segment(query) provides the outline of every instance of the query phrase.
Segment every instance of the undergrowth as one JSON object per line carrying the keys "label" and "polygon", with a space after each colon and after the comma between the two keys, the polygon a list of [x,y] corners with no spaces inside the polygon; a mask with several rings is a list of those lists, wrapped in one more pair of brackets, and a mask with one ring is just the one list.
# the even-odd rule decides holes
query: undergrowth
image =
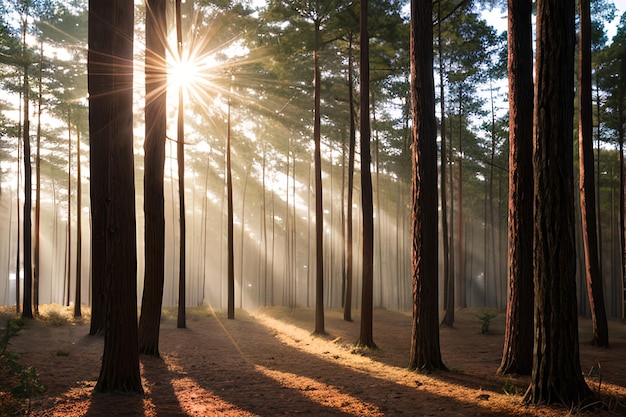
{"label": "undergrowth", "polygon": [[25,324],[24,319],[15,317],[7,320],[0,327],[0,415],[24,415],[29,413],[30,409],[30,401],[33,396],[43,392],[45,388],[39,381],[37,376],[36,371],[33,367],[24,367],[18,362],[19,355],[8,350],[9,342]]}

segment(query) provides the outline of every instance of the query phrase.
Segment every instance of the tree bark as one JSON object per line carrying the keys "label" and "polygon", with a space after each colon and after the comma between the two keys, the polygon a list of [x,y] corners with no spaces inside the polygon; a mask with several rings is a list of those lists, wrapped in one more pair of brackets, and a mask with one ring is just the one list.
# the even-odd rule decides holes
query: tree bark
{"label": "tree bark", "polygon": [[324,289],[323,250],[323,215],[322,192],[321,163],[321,113],[320,115],[321,78],[319,62],[320,28],[320,23],[317,19],[315,22],[315,45],[313,53],[314,59],[314,156],[315,182],[315,207],[316,219],[315,223],[316,247],[316,284],[315,307],[315,325],[314,334],[325,334],[324,315]]}
{"label": "tree bark", "polygon": [[80,147],[80,143],[81,139],[80,134],[80,130],[77,129],[77,183],[76,187],[77,191],[76,203],[77,207],[76,219],[77,223],[77,230],[76,235],[77,239],[76,246],[76,280],[75,289],[74,312],[74,317],[81,317],[81,306],[82,302],[81,295],[82,288],[81,283],[82,278],[81,274],[82,266],[82,235],[81,231],[82,215],[82,201],[81,194],[82,190],[81,181],[81,170]]}
{"label": "tree bark", "polygon": [[[183,90],[181,85],[178,92],[177,142],[178,183],[179,205],[179,228],[180,232],[179,253],[179,274],[178,305],[177,328],[186,328],[186,238],[185,193],[185,174],[184,151],[184,142],[185,138],[184,129],[184,111]],[[183,56],[182,21],[181,0],[175,0],[176,18],[176,23],[177,43],[178,57],[182,62]]]}
{"label": "tree bark", "polygon": [[533,211],[532,195],[533,191],[532,143],[533,127],[532,122],[533,104],[532,45],[532,0],[508,0],[508,35],[509,113],[509,184],[508,217],[508,296],[503,354],[501,363],[497,373],[502,374],[530,375],[532,368],[533,322],[533,271],[532,267]]}
{"label": "tree bark", "polygon": [[433,55],[432,2],[428,0],[411,0],[411,35],[410,40],[411,88],[413,127],[412,158],[412,186],[413,190],[412,213],[412,263],[413,309],[412,332],[410,356],[408,368],[414,370],[429,371],[446,368],[442,361],[440,351],[438,317],[438,234],[437,219],[438,215],[437,180],[436,174],[437,164],[435,105],[433,71]]}
{"label": "tree bark", "polygon": [[104,256],[104,290],[106,314],[104,349],[100,374],[94,392],[113,392],[142,393],[138,355],[136,270],[137,266],[134,174],[132,89],[133,79],[132,71],[133,51],[134,5],[132,1],[110,0],[89,0],[89,30],[88,77],[90,104],[89,112],[90,144],[106,142],[107,154],[91,155],[96,159],[106,159],[109,164],[92,164],[92,177],[94,168],[107,167],[105,192],[102,199],[92,201],[92,207],[100,205],[104,219],[96,224],[104,229],[93,232],[104,237],[104,254],[97,253],[97,257]]}
{"label": "tree bark", "polygon": [[[23,46],[23,146],[24,153],[23,157],[24,171],[24,195],[23,218],[24,284],[22,307],[22,316],[26,318],[33,318],[32,305],[32,286],[33,282],[32,265],[32,177],[30,134],[29,103],[29,87],[28,61],[26,57],[27,9],[24,13],[22,24]],[[15,281],[19,286],[19,272]]]}
{"label": "tree bark", "polygon": [[[114,47],[109,40],[104,38],[112,35],[106,27],[94,27],[92,32],[92,24],[89,28],[90,46],[88,61],[88,89],[103,96],[93,96],[90,100],[90,126],[89,149],[90,177],[91,239],[92,311],[89,335],[96,335],[104,333],[107,325],[107,305],[110,301],[107,293],[106,276],[107,259],[106,234],[107,221],[106,210],[109,179],[109,132],[96,130],[106,126],[105,122],[110,116],[109,112],[99,115],[92,106],[103,106],[106,102],[106,93],[110,91],[113,83],[110,65],[107,60]],[[97,18],[102,14],[109,19],[113,19],[108,3],[104,0],[90,0],[90,20]]]}
{"label": "tree bark", "polygon": [[442,227],[443,251],[444,305],[445,313],[441,325],[448,327],[452,327],[454,323],[455,305],[454,294],[455,296],[454,279],[452,275],[450,244],[448,226],[447,201],[447,187],[446,163],[447,165],[446,138],[445,101],[444,70],[443,49],[441,22],[441,3],[439,0],[438,5],[438,45],[439,67],[440,97],[440,108],[441,120],[440,125],[441,149],[440,156],[441,160],[440,169],[441,221]]}
{"label": "tree bark", "polygon": [[164,174],[166,131],[166,95],[167,77],[165,65],[166,47],[164,40],[164,33],[166,26],[166,0],[148,0],[146,4],[146,42],[145,75],[146,100],[145,104],[144,179],[145,248],[145,266],[144,285],[139,326],[139,353],[159,357],[159,333],[163,295],[164,275],[165,241],[164,184]]}
{"label": "tree bark", "polygon": [[590,0],[579,0],[580,8],[579,55],[578,77],[579,145],[580,197],[582,224],[582,232],[585,256],[585,272],[593,329],[592,345],[602,347],[609,347],[608,327],[604,299],[602,278],[599,258],[596,207],[593,144],[593,122],[591,68],[591,27]]}
{"label": "tree bark", "polygon": [[373,194],[372,189],[370,144],[371,132],[369,106],[369,95],[370,91],[369,80],[370,71],[369,66],[369,41],[367,13],[368,7],[368,0],[361,0],[360,17],[360,42],[361,46],[360,57],[360,126],[361,138],[360,142],[361,158],[361,188],[363,235],[362,293],[360,335],[356,345],[374,349],[376,346],[373,339],[373,254],[374,250],[373,207]]}
{"label": "tree bark", "polygon": [[523,400],[528,403],[561,403],[568,407],[580,407],[593,399],[593,394],[587,385],[582,374],[580,364],[576,294],[576,253],[574,233],[573,156],[573,142],[572,133],[574,92],[575,0],[538,0],[537,5],[537,43],[534,121],[535,131],[533,160],[534,174],[534,236],[533,241],[534,263],[534,321],[535,325],[534,358],[530,385]]}
{"label": "tree bark", "polygon": [[40,40],[39,59],[38,95],[36,146],[35,174],[36,178],[35,205],[35,229],[34,234],[35,240],[34,244],[33,265],[33,294],[34,314],[39,315],[39,290],[40,268],[40,237],[41,199],[41,122],[43,95],[42,92],[43,87],[42,83],[43,69],[43,39]]}
{"label": "tree bark", "polygon": [[229,95],[228,102],[227,127],[226,160],[226,172],[227,194],[227,236],[228,240],[227,257],[227,295],[228,299],[227,310],[227,319],[235,319],[235,302],[234,252],[234,229],[233,192],[231,158],[231,99]]}
{"label": "tree bark", "polygon": [[356,139],[356,127],[354,105],[354,85],[352,69],[352,45],[353,35],[351,32],[349,36],[350,41],[348,63],[348,72],[349,117],[349,141],[348,164],[348,181],[346,243],[346,276],[344,294],[344,312],[343,316],[345,321],[352,321],[352,317],[351,313],[352,305],[353,269],[353,214],[354,174]]}
{"label": "tree bark", "polygon": [[[465,260],[465,228],[463,202],[463,122],[463,116],[462,105],[463,101],[462,86],[462,82],[459,88],[459,137],[458,160],[458,204],[457,235],[456,256],[457,265],[455,269],[456,274],[455,277],[458,284],[454,290],[458,293],[454,296],[456,305],[460,305],[462,299],[465,300],[465,279],[466,275]],[[486,292],[487,283],[486,280],[487,276],[485,273],[484,290]]]}

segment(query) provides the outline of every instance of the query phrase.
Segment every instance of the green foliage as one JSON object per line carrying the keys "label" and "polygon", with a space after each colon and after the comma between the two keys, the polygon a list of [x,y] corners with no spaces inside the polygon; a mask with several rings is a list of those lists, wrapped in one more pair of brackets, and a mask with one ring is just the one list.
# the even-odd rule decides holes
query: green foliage
{"label": "green foliage", "polygon": [[493,311],[489,310],[483,310],[478,314],[475,316],[482,322],[481,329],[481,334],[485,334],[489,332],[489,327],[491,320],[497,316],[497,313]]}
{"label": "green foliage", "polygon": [[518,391],[514,384],[509,380],[508,380],[503,384],[502,389],[502,390],[505,394],[510,395],[515,395],[519,392]]}
{"label": "green foliage", "polygon": [[8,351],[9,339],[15,335],[24,324],[22,320],[18,318],[13,318],[7,322],[6,328],[2,329],[2,335],[0,338],[0,415],[22,415],[28,413],[30,404],[30,399],[35,395],[44,392],[45,388],[39,381],[35,368],[31,367],[25,367],[18,362],[20,356],[13,352]]}

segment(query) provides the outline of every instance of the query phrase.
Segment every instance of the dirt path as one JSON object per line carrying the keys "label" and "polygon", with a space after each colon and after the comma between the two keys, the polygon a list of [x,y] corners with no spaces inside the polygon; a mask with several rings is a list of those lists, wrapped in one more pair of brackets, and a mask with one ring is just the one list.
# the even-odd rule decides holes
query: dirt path
{"label": "dirt path", "polygon": [[[47,391],[31,403],[33,416],[277,416],[500,416],[505,415],[560,416],[568,412],[562,408],[526,407],[520,403],[528,379],[494,376],[500,361],[504,320],[502,314],[491,321],[490,334],[480,335],[481,322],[476,318],[476,311],[466,310],[457,313],[455,328],[441,330],[442,357],[451,371],[426,375],[408,372],[406,368],[410,343],[410,315],[382,310],[375,310],[374,338],[380,350],[363,352],[352,347],[359,334],[358,311],[352,323],[343,322],[340,310],[326,311],[326,337],[312,337],[313,310],[306,309],[264,308],[250,314],[237,310],[237,320],[226,320],[222,313],[213,314],[207,309],[193,309],[188,316],[188,329],[176,329],[176,319],[166,315],[162,323],[161,346],[162,359],[141,357],[142,376],[145,392],[144,396],[91,395],[98,376],[103,343],[102,338],[88,336],[88,324],[70,324],[57,326],[35,321],[11,340],[11,349],[21,354],[21,364],[35,367]],[[601,392],[611,408],[592,415],[626,415],[626,408],[617,404],[618,400],[626,406],[626,325],[612,322],[612,349],[600,350],[581,344],[581,364],[585,371],[600,361],[602,368]],[[588,336],[589,321],[581,321],[581,340]],[[507,395],[502,392],[505,385],[518,391],[518,395]],[[596,391],[598,377],[589,379],[589,383]]]}

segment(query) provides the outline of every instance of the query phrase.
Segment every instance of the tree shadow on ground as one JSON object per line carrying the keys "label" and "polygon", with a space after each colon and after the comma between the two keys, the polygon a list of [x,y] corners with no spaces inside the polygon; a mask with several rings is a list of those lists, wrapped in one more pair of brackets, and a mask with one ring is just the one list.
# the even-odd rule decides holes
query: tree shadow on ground
{"label": "tree shadow on ground", "polygon": [[[182,352],[167,359],[175,362],[204,392],[219,396],[219,400],[259,416],[267,416],[301,414],[306,415],[396,415],[404,413],[408,415],[502,415],[493,412],[472,400],[464,401],[450,397],[443,397],[426,391],[417,384],[413,387],[363,373],[345,366],[331,356],[326,359],[286,345],[277,340],[273,333],[248,317],[233,321],[221,321],[217,319],[209,319],[209,330],[195,333],[192,339],[205,351],[199,355],[195,354],[188,356],[182,354],[184,347],[176,341],[176,333],[165,330],[163,334],[163,344],[168,352]],[[190,362],[190,357],[195,357],[195,362]]]}

